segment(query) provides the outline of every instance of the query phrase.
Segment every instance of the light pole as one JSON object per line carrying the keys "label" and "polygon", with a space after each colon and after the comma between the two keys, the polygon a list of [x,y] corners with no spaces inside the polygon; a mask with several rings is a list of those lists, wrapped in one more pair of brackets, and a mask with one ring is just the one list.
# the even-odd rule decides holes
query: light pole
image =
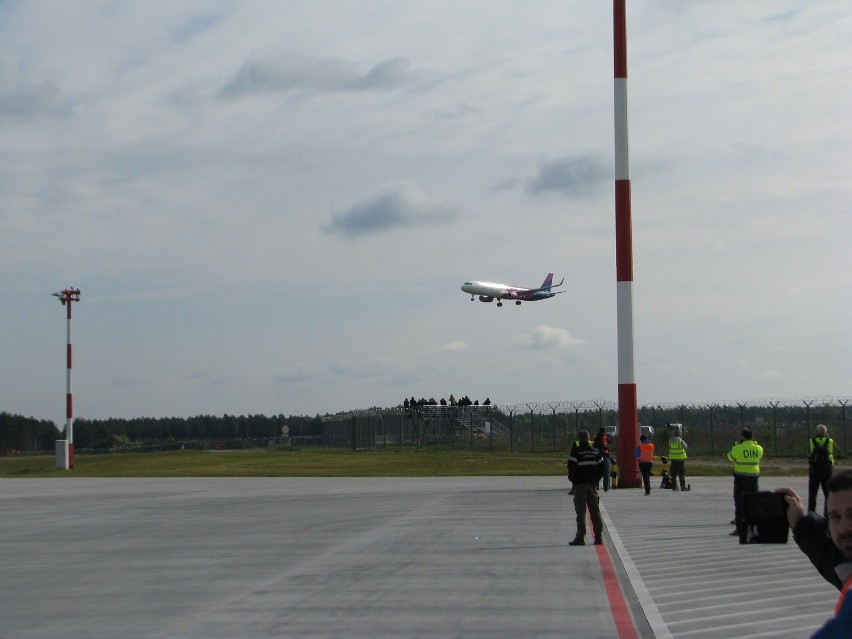
{"label": "light pole", "polygon": [[73,406],[71,376],[72,364],[71,324],[72,314],[72,302],[80,302],[80,289],[69,288],[52,294],[54,296],[58,297],[63,306],[67,308],[67,359],[66,382],[66,413],[65,440],[57,440],[56,455],[57,467],[66,470],[74,467],[73,424]]}

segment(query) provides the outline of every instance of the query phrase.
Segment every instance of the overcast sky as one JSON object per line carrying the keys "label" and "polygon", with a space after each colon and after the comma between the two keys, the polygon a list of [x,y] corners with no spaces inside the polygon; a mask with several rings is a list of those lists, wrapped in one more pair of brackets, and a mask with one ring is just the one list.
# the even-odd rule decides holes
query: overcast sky
{"label": "overcast sky", "polygon": [[[75,416],[87,418],[240,414],[311,414],[399,404],[405,396],[490,398],[494,403],[617,398],[612,5],[601,0],[473,1],[157,1],[145,2],[6,0],[0,3],[0,410],[65,423],[65,310],[50,293],[73,285],[83,291],[73,319]],[[635,371],[639,404],[852,396],[852,180],[852,7],[847,0],[651,0],[628,3],[628,98],[633,221]],[[520,306],[473,303],[459,288],[469,278],[537,287],[549,271],[565,281],[562,296]]]}

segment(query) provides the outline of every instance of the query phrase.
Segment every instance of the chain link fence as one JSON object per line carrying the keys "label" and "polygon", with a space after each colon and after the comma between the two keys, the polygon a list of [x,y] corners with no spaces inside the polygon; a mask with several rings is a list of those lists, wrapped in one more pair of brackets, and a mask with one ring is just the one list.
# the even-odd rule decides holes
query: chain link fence
{"label": "chain link fence", "polygon": [[[321,444],[325,447],[359,449],[392,449],[436,447],[480,450],[542,452],[568,451],[580,429],[594,434],[601,428],[617,429],[617,404],[606,400],[583,400],[579,401],[535,402],[480,406],[419,405],[412,408],[399,407],[348,412],[323,417]],[[836,455],[846,458],[848,450],[847,423],[849,397],[827,397],[814,399],[737,401],[702,404],[666,404],[644,405],[639,408],[639,422],[655,444],[665,446],[675,424],[681,425],[691,455],[724,455],[738,437],[743,426],[751,428],[769,457],[803,456],[817,424],[825,424],[835,441]],[[609,438],[617,447],[618,436]]]}

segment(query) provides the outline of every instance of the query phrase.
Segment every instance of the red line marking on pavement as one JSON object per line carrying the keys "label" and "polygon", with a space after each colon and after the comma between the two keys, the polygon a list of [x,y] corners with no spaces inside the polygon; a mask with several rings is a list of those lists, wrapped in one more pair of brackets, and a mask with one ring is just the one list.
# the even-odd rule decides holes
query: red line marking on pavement
{"label": "red line marking on pavement", "polygon": [[605,545],[595,546],[610,607],[617,631],[619,639],[640,639],[631,615],[609,553]]}

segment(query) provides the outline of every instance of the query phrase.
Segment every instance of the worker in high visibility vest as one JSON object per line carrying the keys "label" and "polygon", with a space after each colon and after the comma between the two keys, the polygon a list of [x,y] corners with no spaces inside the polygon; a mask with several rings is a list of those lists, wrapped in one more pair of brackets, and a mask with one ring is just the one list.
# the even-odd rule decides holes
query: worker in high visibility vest
{"label": "worker in high visibility vest", "polygon": [[828,436],[827,427],[823,424],[818,424],[815,430],[815,436],[809,440],[809,478],[808,501],[808,511],[816,511],[817,493],[821,488],[824,499],[823,515],[827,517],[827,500],[828,494],[827,483],[833,472],[834,460],[834,440]]}
{"label": "worker in high visibility vest", "polygon": [[669,453],[668,458],[671,463],[671,473],[673,484],[673,490],[678,491],[677,481],[679,482],[681,492],[689,490],[685,478],[685,462],[687,458],[686,448],[688,447],[686,443],[682,438],[680,428],[675,425],[669,443]]}
{"label": "worker in high visibility vest", "polygon": [[806,512],[802,498],[790,488],[780,488],[775,491],[784,494],[787,505],[787,519],[796,543],[826,580],[841,591],[835,606],[835,616],[813,635],[812,639],[827,639],[846,638],[852,636],[852,560],[852,470],[835,473],[828,482],[828,518],[814,512]]}
{"label": "worker in high visibility vest", "polygon": [[639,446],[635,449],[634,454],[637,459],[645,490],[645,495],[649,495],[651,490],[650,483],[650,476],[654,454],[654,444],[649,440],[646,434],[641,434]]}
{"label": "worker in high visibility vest", "polygon": [[760,461],[763,455],[763,448],[753,439],[753,433],[750,428],[744,427],[741,432],[741,438],[731,449],[726,456],[733,463],[735,514],[734,522],[736,527],[730,536],[738,536],[743,525],[742,496],[743,492],[755,492],[759,490]]}

